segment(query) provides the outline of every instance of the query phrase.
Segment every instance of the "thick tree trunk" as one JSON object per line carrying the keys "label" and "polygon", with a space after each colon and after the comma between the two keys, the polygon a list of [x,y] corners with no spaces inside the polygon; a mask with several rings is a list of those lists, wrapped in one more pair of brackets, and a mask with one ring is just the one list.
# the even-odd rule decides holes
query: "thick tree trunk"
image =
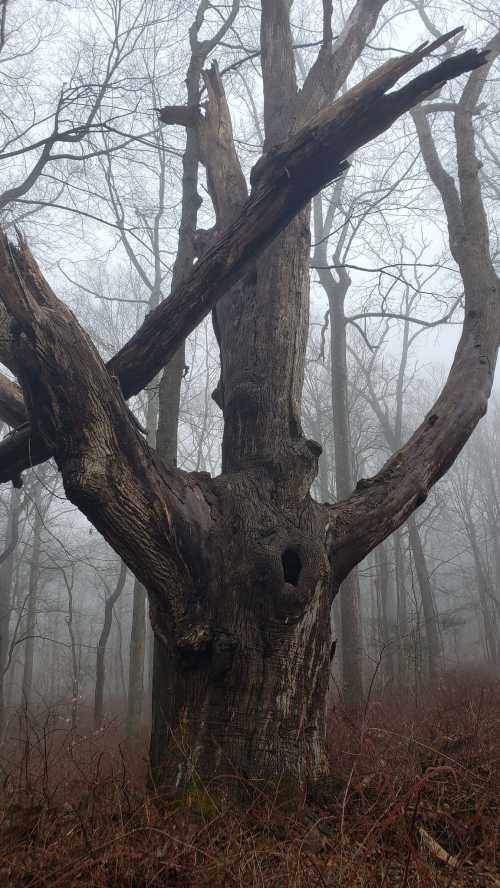
{"label": "thick tree trunk", "polygon": [[323,546],[318,543],[318,531],[311,503],[303,501],[300,516],[280,504],[281,486],[257,472],[230,476],[213,483],[216,500],[223,510],[220,522],[206,543],[210,556],[192,596],[209,604],[210,622],[199,624],[179,649],[165,643],[157,646],[162,669],[156,669],[153,696],[155,700],[151,755],[154,779],[172,792],[199,782],[211,788],[213,777],[225,777],[238,793],[238,777],[291,781],[295,787],[314,782],[327,775],[325,707],[330,668],[330,597],[329,568]]}

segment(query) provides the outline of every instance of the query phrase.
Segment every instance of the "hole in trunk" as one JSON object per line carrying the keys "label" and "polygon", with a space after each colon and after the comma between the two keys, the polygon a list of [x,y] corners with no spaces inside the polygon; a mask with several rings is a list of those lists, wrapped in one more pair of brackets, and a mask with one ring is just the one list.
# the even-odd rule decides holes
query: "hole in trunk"
{"label": "hole in trunk", "polygon": [[290,548],[286,548],[282,555],[282,560],[285,582],[295,586],[299,585],[298,584],[302,566],[301,560],[297,552]]}

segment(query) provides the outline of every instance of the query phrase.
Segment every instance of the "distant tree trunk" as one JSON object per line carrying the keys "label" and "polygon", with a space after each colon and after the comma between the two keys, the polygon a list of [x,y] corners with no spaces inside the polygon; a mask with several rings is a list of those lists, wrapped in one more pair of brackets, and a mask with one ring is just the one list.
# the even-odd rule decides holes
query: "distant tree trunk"
{"label": "distant tree trunk", "polygon": [[104,692],[105,682],[105,657],[107,644],[112,625],[113,609],[124,588],[127,575],[127,568],[123,560],[120,565],[120,570],[116,585],[113,591],[106,599],[105,604],[103,624],[97,647],[96,664],[96,673],[94,703],[94,729],[98,730],[102,727],[103,717]]}
{"label": "distant tree trunk", "polygon": [[[58,674],[59,668],[58,646],[57,642],[59,638],[59,623],[58,614],[54,614],[51,630],[51,640],[49,643],[50,656],[49,654],[49,676],[48,701],[50,706],[54,706],[59,690]],[[55,608],[59,610],[59,596]]]}
{"label": "distant tree trunk", "polygon": [[463,508],[466,532],[471,545],[475,571],[478,595],[480,604],[483,628],[484,647],[489,665],[496,674],[500,664],[500,639],[495,604],[495,596],[490,587],[490,581],[482,561],[479,543],[477,537],[476,529],[472,515],[469,502],[464,497]]}
{"label": "distant tree trunk", "polygon": [[126,731],[127,738],[132,741],[139,736],[142,722],[144,703],[144,672],[146,628],[146,594],[144,586],[135,578],[133,588],[133,602],[131,632],[130,640]]}
{"label": "distant tree trunk", "polygon": [[379,636],[382,649],[378,652],[382,659],[381,664],[385,682],[385,688],[393,689],[395,675],[394,652],[394,615],[391,611],[393,597],[392,593],[386,545],[383,543],[375,549],[376,582],[378,613]]}
{"label": "distant tree trunk", "polygon": [[442,660],[442,650],[439,626],[439,618],[435,604],[433,591],[424,551],[415,518],[412,515],[408,522],[409,540],[414,562],[421,597],[425,628],[429,677],[432,682],[436,680],[440,672]]}
{"label": "distant tree trunk", "polygon": [[0,739],[3,735],[5,724],[5,710],[4,687],[5,677],[9,654],[10,634],[10,623],[12,608],[12,586],[15,558],[15,548],[17,544],[19,533],[20,507],[20,492],[18,488],[12,487],[8,512],[6,542],[3,551],[0,555],[1,559],[0,568]]}
{"label": "distant tree trunk", "polygon": [[[441,645],[437,610],[435,605],[434,594],[424,551],[415,517],[412,515],[408,522],[410,548],[413,555],[424,616],[424,623],[427,643],[428,677],[434,682],[439,673],[441,658]],[[369,376],[369,372],[365,373],[368,389],[367,399],[378,419],[388,445],[391,449],[396,450],[402,446],[403,437],[404,389],[410,347],[409,322],[406,318],[403,329],[403,339],[396,383],[394,419],[392,423],[389,414],[379,399]],[[397,582],[398,618],[399,631],[403,641],[400,647],[400,661],[405,659],[405,648],[404,639],[408,633],[408,617],[405,585],[404,580],[404,561],[399,530],[394,543],[396,576]],[[400,674],[400,681],[404,684],[406,668],[401,661],[402,670]],[[407,299],[406,311],[409,315],[410,309]]]}
{"label": "distant tree trunk", "polygon": [[[348,392],[346,326],[344,302],[350,280],[342,268],[339,285],[328,290],[330,311],[331,339],[332,408],[333,415],[335,462],[336,493],[338,499],[347,498],[355,488],[352,466],[352,446],[349,417]],[[362,659],[362,632],[360,610],[359,572],[356,566],[343,582],[340,601],[342,673],[344,701],[350,706],[359,705],[363,698]]]}
{"label": "distant tree trunk", "polygon": [[36,622],[38,603],[38,588],[40,573],[41,538],[43,523],[41,492],[41,483],[37,480],[34,488],[33,503],[34,507],[32,548],[28,586],[28,609],[25,627],[26,641],[24,645],[24,662],[22,684],[23,705],[29,710],[31,703],[32,694]]}
{"label": "distant tree trunk", "polygon": [[74,568],[71,569],[71,579],[68,578],[64,569],[62,572],[63,579],[67,590],[67,614],[66,621],[70,643],[71,665],[71,703],[70,707],[71,719],[71,730],[75,731],[77,726],[78,718],[80,687],[81,663],[81,647],[77,642],[75,631],[74,618],[74,600],[73,596],[74,578]]}
{"label": "distant tree trunk", "polygon": [[479,455],[480,461],[479,471],[483,481],[483,496],[486,513],[489,538],[493,547],[494,559],[494,597],[493,602],[496,623],[500,618],[500,535],[499,531],[500,525],[500,503],[497,490],[497,485],[492,464],[492,451],[498,460],[498,454],[490,448],[481,448]]}
{"label": "distant tree trunk", "polygon": [[[347,498],[355,488],[353,471],[352,444],[349,413],[345,300],[351,282],[345,268],[339,268],[337,281],[329,268],[326,246],[328,232],[324,231],[320,198],[316,197],[314,204],[315,240],[319,245],[315,251],[315,263],[318,267],[319,278],[327,296],[329,305],[331,344],[330,348],[331,372],[331,392],[334,440],[335,466],[335,482],[337,499]],[[340,650],[342,666],[342,686],[344,701],[350,706],[359,705],[363,698],[362,657],[362,629],[360,607],[359,573],[356,566],[344,581],[338,607],[340,619]],[[338,246],[333,262],[340,266],[340,251]]]}
{"label": "distant tree trunk", "polygon": [[408,679],[408,653],[409,641],[408,608],[406,581],[405,561],[403,552],[401,531],[397,530],[393,536],[393,543],[397,610],[397,626],[399,637],[397,648],[398,672],[397,685],[402,689],[406,688]]}

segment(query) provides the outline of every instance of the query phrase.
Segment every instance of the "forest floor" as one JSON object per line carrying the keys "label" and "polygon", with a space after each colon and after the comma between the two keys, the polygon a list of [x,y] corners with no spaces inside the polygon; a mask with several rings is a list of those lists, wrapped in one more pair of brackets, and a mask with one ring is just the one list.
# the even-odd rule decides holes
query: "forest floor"
{"label": "forest floor", "polygon": [[450,888],[500,888],[500,686],[470,681],[436,691],[425,705],[371,702],[357,718],[338,704],[331,716],[332,761],[339,788],[326,809],[297,804],[294,808],[261,794],[243,811],[219,811],[207,792],[182,805],[163,804],[145,789],[145,747],[136,755],[126,752],[116,723],[97,733],[68,732],[67,725],[52,713],[26,731],[20,719],[17,736],[3,751],[0,809],[0,888],[19,886],[141,886],[304,888],[335,886]]}

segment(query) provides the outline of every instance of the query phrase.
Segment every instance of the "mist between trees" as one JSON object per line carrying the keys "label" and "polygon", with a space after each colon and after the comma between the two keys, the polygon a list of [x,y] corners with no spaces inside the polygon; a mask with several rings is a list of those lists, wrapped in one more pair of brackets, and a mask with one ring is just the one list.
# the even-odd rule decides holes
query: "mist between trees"
{"label": "mist between trees", "polygon": [[11,749],[21,715],[31,725],[48,713],[75,732],[99,731],[112,722],[134,747],[151,731],[150,772],[168,794],[229,772],[251,779],[288,779],[312,792],[331,773],[326,741],[329,708],[340,700],[357,718],[373,700],[406,701],[420,707],[454,675],[497,681],[500,662],[500,408],[492,385],[499,337],[498,226],[500,167],[498,64],[500,41],[495,5],[358,0],[343,11],[329,3],[101,0],[61,3],[0,0],[0,202],[3,237],[0,259],[0,420],[0,734],[4,749]]}

